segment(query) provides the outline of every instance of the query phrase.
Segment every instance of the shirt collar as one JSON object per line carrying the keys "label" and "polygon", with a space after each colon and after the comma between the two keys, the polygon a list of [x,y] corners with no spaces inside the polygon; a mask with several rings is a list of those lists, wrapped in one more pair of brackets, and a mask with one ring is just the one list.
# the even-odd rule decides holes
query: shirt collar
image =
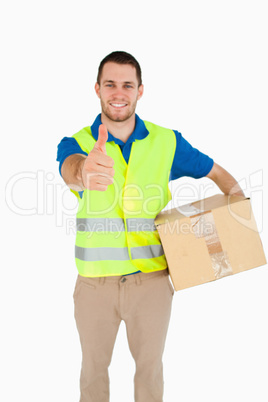
{"label": "shirt collar", "polygon": [[[146,127],[143,120],[142,121],[136,113],[135,116],[135,128],[133,132],[128,139],[126,143],[131,143],[135,141],[136,140],[141,140],[145,138],[146,138],[149,133],[149,132]],[[95,140],[97,141],[98,137],[99,126],[102,124],[101,119],[101,114],[99,114],[96,118],[92,126],[91,127],[92,134]],[[125,143],[108,132],[108,142],[114,141],[116,144],[121,145],[125,145]]]}

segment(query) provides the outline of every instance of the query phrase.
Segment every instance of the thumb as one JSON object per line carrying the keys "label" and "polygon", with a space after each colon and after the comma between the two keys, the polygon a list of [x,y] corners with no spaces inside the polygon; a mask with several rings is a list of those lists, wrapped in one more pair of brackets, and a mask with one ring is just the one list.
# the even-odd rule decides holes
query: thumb
{"label": "thumb", "polygon": [[99,132],[98,139],[95,145],[96,148],[97,146],[97,149],[106,154],[106,149],[105,145],[108,139],[108,132],[106,126],[103,124],[102,123],[99,127]]}

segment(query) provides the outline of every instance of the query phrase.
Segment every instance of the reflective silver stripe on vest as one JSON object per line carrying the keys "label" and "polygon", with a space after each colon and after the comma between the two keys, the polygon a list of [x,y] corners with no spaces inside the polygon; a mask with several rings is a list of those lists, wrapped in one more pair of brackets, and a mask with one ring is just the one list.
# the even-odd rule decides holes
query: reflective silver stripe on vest
{"label": "reflective silver stripe on vest", "polygon": [[[77,218],[77,231],[100,232],[121,232],[125,230],[124,220],[121,218]],[[156,229],[154,223],[154,219],[140,218],[126,218],[127,229],[129,232],[138,231],[136,232],[149,231],[155,231]]]}
{"label": "reflective silver stripe on vest", "polygon": [[147,259],[159,257],[163,255],[164,253],[163,249],[161,244],[157,244],[159,245],[155,245],[136,247],[131,249],[132,260],[133,259]]}
{"label": "reflective silver stripe on vest", "polygon": [[127,225],[127,229],[129,232],[136,231],[155,231],[156,229],[154,222],[154,219],[140,218],[128,218],[126,219]]}
{"label": "reflective silver stripe on vest", "polygon": [[84,248],[77,246],[75,246],[75,257],[81,260],[85,261],[89,261],[118,260],[129,260],[128,248],[113,248],[109,247],[91,248]]}
{"label": "reflective silver stripe on vest", "polygon": [[[125,260],[129,260],[128,248],[112,248],[108,247],[92,248],[86,248],[75,246],[75,257],[81,260],[86,261],[99,261],[108,260],[112,261],[119,260],[123,261]],[[132,248],[131,251],[132,259],[148,259],[162,256],[164,253],[161,243],[156,245],[144,246]]]}

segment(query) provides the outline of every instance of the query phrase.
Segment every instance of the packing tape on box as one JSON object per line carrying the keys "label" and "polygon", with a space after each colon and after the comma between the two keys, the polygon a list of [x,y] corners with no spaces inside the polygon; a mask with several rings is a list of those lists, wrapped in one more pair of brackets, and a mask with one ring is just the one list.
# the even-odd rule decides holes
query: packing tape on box
{"label": "packing tape on box", "polygon": [[211,260],[213,269],[215,274],[215,278],[218,279],[233,274],[232,268],[229,260],[227,252],[223,250],[217,231],[213,215],[211,211],[207,211],[205,212],[201,212],[195,215],[190,217],[192,228],[196,238],[204,238]]}
{"label": "packing tape on box", "polygon": [[198,214],[204,211],[195,207],[191,204],[185,204],[187,205],[180,206],[176,208],[178,212],[179,212],[185,216],[188,217]]}

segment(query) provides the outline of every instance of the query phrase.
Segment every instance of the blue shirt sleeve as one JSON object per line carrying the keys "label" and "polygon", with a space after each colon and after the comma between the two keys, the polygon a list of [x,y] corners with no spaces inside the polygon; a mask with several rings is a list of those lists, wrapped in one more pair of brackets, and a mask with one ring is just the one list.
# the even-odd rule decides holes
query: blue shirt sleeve
{"label": "blue shirt sleeve", "polygon": [[61,175],[61,168],[64,161],[67,157],[73,154],[78,154],[76,153],[87,155],[87,153],[82,150],[75,138],[69,137],[64,137],[61,141],[58,146],[57,153],[57,160],[59,163],[59,171]]}
{"label": "blue shirt sleeve", "polygon": [[201,178],[205,176],[209,173],[212,168],[214,161],[208,156],[197,149],[192,147],[190,143],[186,141],[183,137],[179,132],[174,130],[176,137],[176,141],[177,141],[175,153],[171,171],[170,179],[175,180],[181,177],[186,176],[191,177],[196,179]]}

